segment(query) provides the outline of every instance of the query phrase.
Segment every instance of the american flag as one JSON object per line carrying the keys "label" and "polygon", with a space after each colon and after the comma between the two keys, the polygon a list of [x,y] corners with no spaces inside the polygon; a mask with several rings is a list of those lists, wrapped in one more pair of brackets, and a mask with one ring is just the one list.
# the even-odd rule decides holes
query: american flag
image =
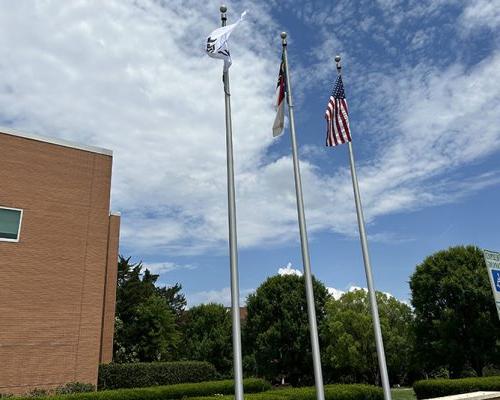
{"label": "american flag", "polygon": [[350,132],[348,116],[348,108],[343,86],[341,75],[339,75],[337,79],[332,93],[329,100],[325,113],[325,118],[327,122],[327,131],[326,146],[334,146],[351,141],[351,137]]}

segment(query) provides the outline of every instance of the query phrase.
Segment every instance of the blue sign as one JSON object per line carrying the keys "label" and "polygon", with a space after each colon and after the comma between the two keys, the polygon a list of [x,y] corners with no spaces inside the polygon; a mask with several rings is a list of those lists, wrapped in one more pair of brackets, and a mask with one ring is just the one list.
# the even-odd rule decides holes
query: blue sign
{"label": "blue sign", "polygon": [[495,269],[491,269],[493,280],[494,285],[497,292],[500,292],[500,270]]}

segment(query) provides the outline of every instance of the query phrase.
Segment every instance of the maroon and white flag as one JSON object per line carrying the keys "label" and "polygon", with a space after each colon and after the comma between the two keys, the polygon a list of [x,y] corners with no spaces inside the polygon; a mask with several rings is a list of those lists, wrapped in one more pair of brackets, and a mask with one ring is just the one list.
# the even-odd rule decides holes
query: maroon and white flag
{"label": "maroon and white flag", "polygon": [[280,135],[283,131],[284,127],[284,118],[285,112],[284,103],[286,88],[286,79],[285,72],[284,55],[282,55],[282,61],[280,67],[279,75],[276,90],[276,99],[277,97],[276,106],[277,111],[273,126],[273,136],[276,137]]}
{"label": "maroon and white flag", "polygon": [[325,118],[327,122],[327,129],[326,146],[334,146],[348,142],[351,142],[351,139],[348,116],[348,108],[343,86],[341,75],[339,75],[337,79],[332,93],[329,100],[325,113]]}

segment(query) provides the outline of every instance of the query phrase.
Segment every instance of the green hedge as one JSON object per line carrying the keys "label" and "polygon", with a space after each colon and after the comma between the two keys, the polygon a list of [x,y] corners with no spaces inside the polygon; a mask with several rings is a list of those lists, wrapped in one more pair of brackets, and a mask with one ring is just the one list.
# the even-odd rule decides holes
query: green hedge
{"label": "green hedge", "polygon": [[414,383],[413,388],[418,399],[426,399],[451,395],[479,391],[500,391],[500,376],[494,376],[492,377],[454,379],[439,379],[421,380]]}
{"label": "green hedge", "polygon": [[[383,391],[379,388],[374,386],[359,384],[336,384],[325,386],[325,400],[383,400]],[[314,387],[304,387],[306,388],[288,389],[276,391],[282,396],[282,400],[316,400],[316,391]]]}
{"label": "green hedge", "polygon": [[[347,385],[339,384],[325,386],[325,400],[383,400],[383,394],[382,389],[374,386],[358,384]],[[303,388],[277,389],[248,395],[245,392],[245,399],[252,400],[316,400],[316,392],[314,387],[305,387]],[[234,395],[217,397],[217,400],[229,400],[234,399]],[[207,398],[197,397],[188,400],[207,400]]]}
{"label": "green hedge", "polygon": [[207,362],[188,361],[186,362],[155,362],[151,363],[103,364],[99,366],[98,383],[98,390],[150,387],[154,386],[209,381],[216,379],[217,373],[214,366]]}
{"label": "green hedge", "polygon": [[[146,388],[128,389],[107,390],[89,393],[78,393],[66,395],[61,395],[51,396],[46,399],[51,400],[175,400],[187,397],[195,397],[221,395],[234,393],[234,384],[232,380],[225,380],[223,381],[218,381],[195,383],[191,383],[163,386],[159,386]],[[244,389],[246,393],[255,393],[269,390],[272,386],[267,382],[260,379],[244,379]]]}

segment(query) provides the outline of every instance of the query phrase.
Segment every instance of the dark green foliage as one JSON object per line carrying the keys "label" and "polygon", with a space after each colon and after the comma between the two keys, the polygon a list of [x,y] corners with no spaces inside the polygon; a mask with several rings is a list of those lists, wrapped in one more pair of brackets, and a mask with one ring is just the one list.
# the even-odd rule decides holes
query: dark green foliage
{"label": "dark green foliage", "polygon": [[155,287],[158,275],[153,274],[140,263],[132,264],[129,259],[120,256],[118,264],[117,296],[116,301],[116,317],[114,341],[114,352],[113,361],[118,362],[159,361],[169,361],[176,358],[176,349],[179,338],[178,328],[177,324],[186,305],[186,301],[179,284],[169,287]]}
{"label": "dark green foliage", "polygon": [[[217,394],[229,394],[234,393],[234,384],[232,380],[227,380],[223,381],[218,381],[195,383],[191,383],[143,388],[110,390],[87,393],[82,393],[56,396],[50,397],[50,400],[173,400],[191,397],[209,396],[213,396]],[[271,389],[270,384],[260,379],[244,379],[244,389],[245,393],[255,393]]]}
{"label": "dark green foliage", "polygon": [[493,377],[472,378],[456,379],[434,379],[418,381],[414,383],[413,388],[418,399],[425,399],[478,391],[500,391],[500,376]]}
{"label": "dark green foliage", "polygon": [[[43,398],[48,397],[52,398],[56,396],[78,393],[83,393],[94,392],[96,389],[94,385],[89,383],[75,382],[71,382],[53,389],[47,389],[35,388],[30,391],[23,396],[26,398]],[[15,396],[12,394],[0,394],[0,398],[10,398]]]}
{"label": "dark green foliage", "polygon": [[186,307],[187,303],[185,296],[182,292],[181,294],[182,286],[178,282],[172,286],[168,287],[157,287],[156,290],[157,294],[162,298],[163,298],[166,303],[175,316],[178,321],[182,316]]}
{"label": "dark green foliage", "polygon": [[232,324],[230,311],[220,304],[215,304],[204,304],[191,308],[184,313],[183,319],[183,323],[182,357],[191,360],[207,361],[213,364],[219,373],[227,376],[231,374],[232,366]]}
{"label": "dark green foliage", "polygon": [[96,390],[95,386],[94,385],[89,383],[75,382],[70,382],[66,384],[55,389],[55,394],[59,395],[66,394],[77,393],[92,392]]}
{"label": "dark green foliage", "polygon": [[[306,302],[304,278],[293,275],[281,276],[277,275],[267,279],[247,300],[248,315],[244,328],[244,336],[245,366],[250,374],[264,377],[272,381],[278,381],[282,379],[293,385],[303,385],[313,383],[312,361]],[[322,324],[325,317],[325,303],[329,296],[325,287],[321,282],[314,280],[313,284],[317,317],[318,324]]]}
{"label": "dark green foliage", "polygon": [[[367,385],[358,384],[354,385],[329,385],[325,386],[325,400],[379,400],[383,399],[383,393],[381,389],[377,387]],[[314,387],[305,387],[307,388],[289,389],[283,390],[285,396],[287,400],[316,400],[316,391]]]}
{"label": "dark green foliage", "polygon": [[491,365],[487,365],[484,369],[483,367],[483,376],[487,377],[492,376],[499,376],[500,374],[500,370],[498,367],[498,366]]}
{"label": "dark green foliage", "polygon": [[143,271],[143,266],[140,262],[134,264],[130,262],[130,257],[126,259],[120,255],[118,265],[117,285],[116,306],[116,313],[124,322],[133,317],[133,311],[136,306],[148,298],[156,292],[155,282],[158,278],[158,275],[151,274],[149,270]]}
{"label": "dark green foliage", "polygon": [[133,352],[139,360],[146,361],[153,361],[166,360],[171,358],[171,354],[175,351],[179,338],[174,315],[166,306],[164,300],[158,295],[154,294],[136,307],[136,314],[134,317],[133,324],[128,331],[137,339],[132,347]]}
{"label": "dark green foliage", "polygon": [[497,343],[500,338],[500,325],[492,296],[486,268],[482,252],[475,246],[459,246],[438,252],[427,258],[418,266],[410,281],[410,287],[412,291],[412,302],[415,313],[415,351],[423,369],[429,372],[443,366],[448,369],[451,377],[461,377],[468,368],[474,369],[477,375],[481,377],[483,368],[490,361],[494,363],[498,353]]}
{"label": "dark green foliage", "polygon": [[[358,384],[353,385],[329,385],[325,386],[325,400],[383,400],[383,393],[380,388],[373,386]],[[314,387],[303,387],[301,388],[279,389],[249,395],[245,394],[245,398],[249,400],[316,400],[316,392]],[[216,397],[221,400],[232,400],[235,396]],[[193,398],[192,400],[207,400],[200,398]]]}
{"label": "dark green foliage", "polygon": [[125,388],[137,388],[164,385],[181,384],[181,383],[209,381],[215,379],[217,372],[212,364],[205,362],[157,362],[153,363],[135,363],[121,364],[115,363],[99,365],[98,384],[98,389],[101,390]]}
{"label": "dark green foliage", "polygon": [[[327,302],[327,316],[321,332],[325,343],[322,351],[325,375],[328,381],[339,382],[364,382],[377,384],[379,380],[379,371],[369,299],[367,291],[361,290],[346,293],[338,300],[332,299]],[[412,334],[412,312],[409,306],[390,296],[377,292],[376,294],[390,380],[394,384],[404,382],[410,369],[413,339]]]}
{"label": "dark green foliage", "polygon": [[32,389],[27,395],[28,398],[33,398],[46,397],[50,395],[50,391],[46,389],[36,388]]}

